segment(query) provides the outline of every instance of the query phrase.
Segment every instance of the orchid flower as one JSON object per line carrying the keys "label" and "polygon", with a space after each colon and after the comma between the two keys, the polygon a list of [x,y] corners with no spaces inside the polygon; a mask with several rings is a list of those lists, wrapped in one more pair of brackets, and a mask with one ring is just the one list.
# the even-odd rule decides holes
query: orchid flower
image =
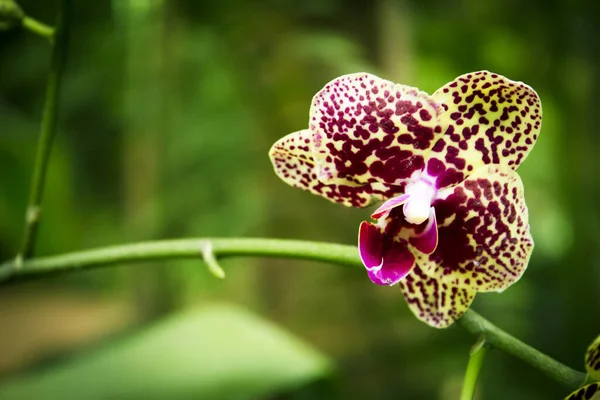
{"label": "orchid flower", "polygon": [[415,88],[394,83],[367,73],[346,75],[333,80],[314,96],[310,110],[309,128],[285,136],[272,146],[270,155],[276,174],[287,183],[343,205],[362,208],[376,202],[384,202],[370,215],[374,222],[363,222],[359,229],[359,253],[370,279],[378,285],[399,285],[411,309],[419,319],[437,328],[449,326],[466,311],[477,292],[502,291],[520,278],[526,267],[533,248],[522,182],[515,170],[525,159],[536,141],[541,127],[542,110],[539,98],[533,88],[487,71],[481,71],[460,76],[430,95]]}
{"label": "orchid flower", "polygon": [[[595,340],[589,347],[587,350],[585,358],[585,363],[589,378],[598,381],[600,380],[600,335]],[[568,396],[565,400],[600,400],[600,382],[594,382],[577,390]]]}

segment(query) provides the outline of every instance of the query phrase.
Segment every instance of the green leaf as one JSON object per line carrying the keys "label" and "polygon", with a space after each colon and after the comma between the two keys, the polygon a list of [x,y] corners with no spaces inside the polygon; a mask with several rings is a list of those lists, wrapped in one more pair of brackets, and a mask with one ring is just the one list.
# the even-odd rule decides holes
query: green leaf
{"label": "green leaf", "polygon": [[295,388],[322,377],[330,371],[331,364],[324,356],[274,325],[237,307],[229,305],[215,305],[193,310],[172,317],[136,335],[110,344],[99,350],[50,369],[7,383],[0,387],[0,398],[25,400],[44,399],[182,399],[251,399]]}

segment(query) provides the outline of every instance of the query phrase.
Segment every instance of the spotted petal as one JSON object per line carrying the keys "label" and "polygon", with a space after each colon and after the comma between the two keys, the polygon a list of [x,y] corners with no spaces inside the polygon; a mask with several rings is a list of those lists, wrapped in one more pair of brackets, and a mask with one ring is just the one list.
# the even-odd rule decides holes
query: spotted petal
{"label": "spotted petal", "polygon": [[414,172],[422,169],[428,154],[436,140],[443,133],[437,122],[438,115],[443,111],[442,107],[431,97],[415,88],[397,84],[366,73],[359,73],[340,77],[330,82],[314,96],[310,113],[310,128],[314,135],[314,155],[317,167],[318,178],[323,182],[334,183],[340,180],[350,180],[357,183],[378,182],[402,186]]}
{"label": "spotted petal", "polygon": [[589,385],[585,386],[570,394],[565,400],[600,400],[600,383],[596,382]]}
{"label": "spotted petal", "polygon": [[440,328],[444,328],[450,325],[462,316],[469,307],[475,296],[476,291],[467,287],[457,287],[440,281],[425,274],[418,264],[409,275],[398,283],[410,308],[417,318],[433,327]]}
{"label": "spotted petal", "polygon": [[488,166],[479,169],[461,184],[454,187],[441,190],[433,204],[437,215],[439,243],[436,249],[431,255],[420,258],[416,261],[431,277],[456,286],[471,288],[478,291],[502,291],[520,278],[525,270],[533,248],[533,241],[530,234],[528,220],[528,213],[524,198],[524,190],[520,176],[510,168],[498,166]]}
{"label": "spotted petal", "polygon": [[326,198],[331,201],[354,207],[364,207],[377,200],[384,200],[396,193],[399,188],[390,187],[377,183],[360,185],[348,181],[340,180],[336,183],[325,184],[317,179],[315,164],[312,151],[312,133],[308,130],[304,130],[287,135],[277,141],[272,147],[269,154],[277,175],[288,184]]}
{"label": "spotted petal", "polygon": [[595,340],[590,346],[587,350],[585,360],[586,368],[590,376],[594,379],[600,381],[600,335]]}
{"label": "spotted petal", "polygon": [[443,137],[436,142],[429,163],[433,164],[433,171],[439,166],[439,160],[446,166],[440,174],[438,187],[444,187],[456,183],[482,166],[493,164],[507,166],[514,170],[524,161],[535,143],[540,132],[542,116],[541,102],[537,94],[532,88],[521,82],[514,82],[502,76],[486,71],[480,71],[460,76],[436,91],[432,96],[436,101],[441,102],[446,110],[438,119],[444,131]]}

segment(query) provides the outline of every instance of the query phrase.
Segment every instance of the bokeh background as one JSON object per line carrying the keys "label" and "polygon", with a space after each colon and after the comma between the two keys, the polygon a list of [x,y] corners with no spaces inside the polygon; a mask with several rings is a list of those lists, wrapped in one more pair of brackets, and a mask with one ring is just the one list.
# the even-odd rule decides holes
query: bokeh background
{"label": "bokeh background", "polygon": [[[598,113],[600,109],[599,5],[591,0],[482,1],[478,0],[351,0],[260,1],[130,0],[76,1],[68,64],[62,93],[60,127],[52,154],[37,253],[45,255],[141,240],[202,236],[261,236],[355,243],[358,225],[369,213],[338,206],[282,184],[274,175],[266,152],[280,136],[307,126],[310,98],[327,82],[340,74],[366,71],[431,92],[460,74],[484,68],[530,84],[541,95],[544,111],[543,129],[536,147],[519,171],[524,181],[536,246],[527,274],[504,294],[480,294],[472,307],[504,329],[572,367],[582,370],[584,349],[600,331],[600,205]],[[413,318],[398,289],[372,286],[362,270],[298,261],[243,259],[223,261],[228,279],[218,282],[198,260],[174,260],[82,272],[3,286],[0,290],[0,393],[7,399],[69,398],[334,399],[457,399],[473,337],[457,326],[438,332]],[[20,29],[0,33],[0,259],[12,258],[19,247],[51,49],[44,40]],[[496,350],[487,356],[478,386],[478,399],[559,399],[568,393],[538,371]],[[20,1],[26,13],[50,24],[54,19],[57,1]],[[174,343],[187,349],[181,354],[173,349]]]}

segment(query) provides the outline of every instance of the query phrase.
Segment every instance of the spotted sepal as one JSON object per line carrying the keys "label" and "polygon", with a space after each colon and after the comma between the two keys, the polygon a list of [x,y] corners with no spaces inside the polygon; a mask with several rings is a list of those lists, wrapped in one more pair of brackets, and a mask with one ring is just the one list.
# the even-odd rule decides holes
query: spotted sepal
{"label": "spotted sepal", "polygon": [[479,292],[494,291],[502,291],[519,279],[525,271],[534,245],[530,232],[522,182],[518,174],[508,167],[488,166],[479,169],[459,185],[439,191],[432,205],[436,211],[438,226],[438,246],[431,255],[418,258],[417,262],[425,272],[433,278],[458,287],[471,288]]}
{"label": "spotted sepal", "polygon": [[[541,127],[542,113],[541,102],[536,92],[525,83],[512,81],[500,75],[484,71],[480,71],[463,75],[439,89],[431,96],[443,105],[445,112],[437,119],[445,133],[435,144],[427,167],[439,175],[438,188],[457,183],[466,176],[483,166],[491,164],[504,165],[514,170],[524,161],[537,140]],[[437,171],[442,161],[444,171]]]}
{"label": "spotted sepal", "polygon": [[469,307],[476,294],[475,290],[465,287],[457,287],[447,283],[442,282],[425,274],[418,264],[417,264],[410,274],[400,281],[399,285],[411,310],[417,318],[431,326],[437,328],[445,328],[452,324],[464,314]]}
{"label": "spotted sepal", "polygon": [[585,358],[585,364],[589,375],[594,379],[600,381],[600,335],[595,340],[589,347],[587,350]]}
{"label": "spotted sepal", "polygon": [[365,207],[372,202],[386,199],[385,193],[395,193],[394,188],[378,183],[358,185],[352,182],[340,180],[336,183],[323,183],[317,179],[315,164],[312,151],[312,133],[308,130],[303,130],[288,135],[277,141],[270,150],[269,155],[278,177],[288,184],[326,198],[334,202],[354,207]]}
{"label": "spotted sepal", "polygon": [[596,382],[589,385],[585,386],[570,394],[565,400],[600,400],[600,383]]}
{"label": "spotted sepal", "polygon": [[413,173],[422,169],[428,154],[436,140],[443,133],[437,122],[438,116],[443,110],[441,106],[427,94],[415,88],[394,83],[366,73],[358,73],[340,77],[330,82],[314,96],[311,107],[309,125],[314,135],[314,154],[320,181],[336,183],[340,178],[358,183],[375,182],[404,186]]}

